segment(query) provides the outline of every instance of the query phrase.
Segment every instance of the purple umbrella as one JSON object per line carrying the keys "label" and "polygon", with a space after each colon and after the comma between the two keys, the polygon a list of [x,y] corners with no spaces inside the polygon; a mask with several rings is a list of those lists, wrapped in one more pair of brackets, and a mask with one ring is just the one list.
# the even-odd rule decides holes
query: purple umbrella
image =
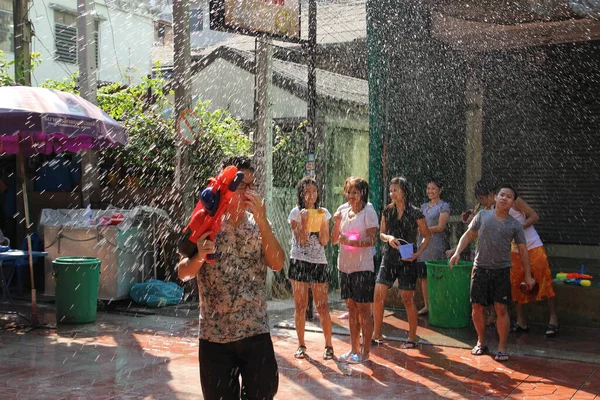
{"label": "purple umbrella", "polygon": [[[95,105],[77,95],[50,89],[22,86],[0,86],[0,155],[19,153],[23,155],[59,153],[65,151],[75,152],[86,149],[98,149],[114,147],[126,144],[127,138],[125,128]],[[28,249],[31,254],[31,241],[29,231],[30,226],[27,193],[25,182],[24,163],[20,164],[22,181]],[[31,323],[37,325],[36,300],[36,293],[34,285],[33,264],[32,255],[29,259],[32,296],[32,308]]]}
{"label": "purple umbrella", "polygon": [[49,89],[23,86],[0,86],[0,154],[16,154],[20,151],[23,155],[59,153],[65,151],[75,152],[86,149],[99,149],[119,146],[127,142],[125,128],[92,103],[74,94]]}

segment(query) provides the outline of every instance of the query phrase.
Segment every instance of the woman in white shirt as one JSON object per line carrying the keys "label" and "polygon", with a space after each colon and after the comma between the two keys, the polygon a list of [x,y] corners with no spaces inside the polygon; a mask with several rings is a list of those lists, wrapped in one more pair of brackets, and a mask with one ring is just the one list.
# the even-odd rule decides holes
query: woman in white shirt
{"label": "woman in white shirt", "polygon": [[329,242],[329,222],[331,215],[328,210],[319,206],[319,198],[317,182],[312,178],[306,176],[297,184],[297,206],[290,212],[289,219],[293,232],[288,276],[292,284],[295,303],[295,324],[299,345],[294,355],[297,358],[304,358],[307,350],[304,339],[306,314],[308,303],[308,290],[311,285],[316,306],[325,338],[326,346],[323,356],[325,360],[332,359],[334,355],[332,343],[332,324],[328,306],[328,291],[329,273],[324,246]]}
{"label": "woman in white shirt", "polygon": [[[351,177],[346,180],[344,190],[349,207],[342,207],[334,214],[334,224],[331,237],[332,244],[339,244],[338,263],[340,278],[341,297],[345,300],[349,313],[349,326],[352,349],[340,357],[341,362],[358,363],[368,360],[370,352],[370,341],[373,331],[373,319],[371,313],[375,283],[373,255],[373,249],[376,244],[379,224],[377,215],[373,208],[367,207],[369,187],[366,181],[357,177]],[[360,337],[361,331],[365,340],[361,352]]]}

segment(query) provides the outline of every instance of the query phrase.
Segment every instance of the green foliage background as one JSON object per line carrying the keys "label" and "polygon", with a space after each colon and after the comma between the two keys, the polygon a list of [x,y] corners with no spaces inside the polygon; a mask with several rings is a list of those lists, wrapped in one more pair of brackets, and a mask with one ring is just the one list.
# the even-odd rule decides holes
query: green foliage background
{"label": "green foliage background", "polygon": [[[106,168],[106,174],[119,174],[117,169],[125,170],[127,174],[136,177],[142,187],[167,187],[173,184],[176,162],[176,149],[180,142],[175,130],[174,106],[167,96],[164,79],[144,78],[140,84],[125,87],[115,83],[98,88],[97,105],[127,128],[128,142],[126,146],[99,151],[100,160]],[[215,173],[224,157],[236,154],[248,154],[251,149],[251,143],[244,133],[239,121],[223,110],[209,111],[209,102],[199,102],[192,107],[200,122],[199,140],[185,148],[189,151],[191,168],[196,186],[202,186],[206,179]],[[62,81],[50,80],[40,86],[78,94],[76,75]]]}

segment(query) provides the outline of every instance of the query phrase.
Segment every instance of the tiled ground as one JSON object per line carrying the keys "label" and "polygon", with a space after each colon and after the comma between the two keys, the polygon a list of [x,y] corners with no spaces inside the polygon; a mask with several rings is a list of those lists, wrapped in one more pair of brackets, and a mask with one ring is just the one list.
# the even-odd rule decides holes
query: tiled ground
{"label": "tiled ground", "polygon": [[[62,326],[29,330],[9,325],[12,318],[4,316],[4,329],[0,329],[0,399],[201,399],[198,374],[196,331],[197,319],[151,315],[137,316],[99,313],[97,323],[80,326]],[[317,332],[307,332],[308,359],[296,360],[292,355],[297,346],[295,333],[292,329],[273,328],[273,339],[280,369],[280,388],[276,399],[397,399],[462,398],[593,399],[600,395],[600,364],[515,355],[505,364],[495,362],[491,356],[471,356],[466,346],[470,337],[466,334],[463,346],[422,345],[416,350],[401,350],[401,341],[389,341],[373,350],[371,361],[363,365],[353,366],[321,359],[324,345],[322,335]],[[598,336],[587,333],[577,340],[563,345],[584,350],[588,348],[597,349]],[[349,349],[348,336],[340,332],[334,336],[334,348],[338,355]],[[397,314],[389,314],[386,320],[388,334],[394,334],[392,327],[403,323]],[[53,313],[51,307],[41,308],[43,322],[53,323]],[[343,331],[345,321],[333,318],[338,330]],[[425,329],[421,337],[433,337]],[[538,335],[532,335],[531,341],[542,340]]]}

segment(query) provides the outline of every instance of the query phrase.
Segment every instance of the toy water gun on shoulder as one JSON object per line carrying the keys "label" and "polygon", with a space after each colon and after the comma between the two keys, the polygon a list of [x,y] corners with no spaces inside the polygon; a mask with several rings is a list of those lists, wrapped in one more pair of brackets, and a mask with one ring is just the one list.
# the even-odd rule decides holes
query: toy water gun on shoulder
{"label": "toy water gun on shoulder", "polygon": [[[244,178],[244,174],[233,166],[228,166],[221,171],[216,177],[209,179],[209,184],[201,193],[200,199],[196,205],[188,224],[183,230],[178,243],[178,249],[181,254],[186,257],[191,257],[197,253],[197,242],[198,238],[208,231],[212,231],[208,238],[213,241],[216,234],[220,229],[222,215],[234,193]],[[205,262],[211,263],[215,262],[214,254],[210,254]]]}

